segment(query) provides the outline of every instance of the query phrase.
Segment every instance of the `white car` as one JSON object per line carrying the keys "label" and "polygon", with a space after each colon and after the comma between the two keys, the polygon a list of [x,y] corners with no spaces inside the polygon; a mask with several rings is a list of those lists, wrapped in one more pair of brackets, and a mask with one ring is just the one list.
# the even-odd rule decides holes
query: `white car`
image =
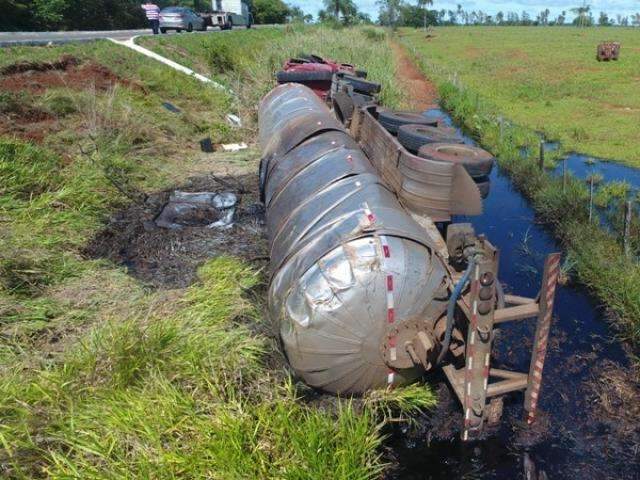
{"label": "white car", "polygon": [[161,33],[165,33],[169,30],[174,30],[178,32],[185,30],[189,32],[193,31],[194,29],[204,31],[207,29],[207,24],[204,18],[203,18],[192,10],[184,7],[168,7],[161,10],[159,18],[159,25]]}

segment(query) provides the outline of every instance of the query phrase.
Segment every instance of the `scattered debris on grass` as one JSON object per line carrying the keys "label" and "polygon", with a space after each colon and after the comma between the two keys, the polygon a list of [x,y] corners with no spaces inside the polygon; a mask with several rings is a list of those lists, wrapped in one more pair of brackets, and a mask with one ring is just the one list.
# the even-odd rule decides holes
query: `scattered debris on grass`
{"label": "scattered debris on grass", "polygon": [[234,193],[228,192],[219,193],[207,192],[188,192],[174,191],[154,222],[158,227],[170,229],[180,229],[191,226],[226,227],[232,226],[235,209],[238,199]]}
{"label": "scattered debris on grass", "polygon": [[243,143],[225,144],[221,144],[221,147],[224,151],[235,152],[242,150],[249,148],[248,147],[246,143],[242,142]]}

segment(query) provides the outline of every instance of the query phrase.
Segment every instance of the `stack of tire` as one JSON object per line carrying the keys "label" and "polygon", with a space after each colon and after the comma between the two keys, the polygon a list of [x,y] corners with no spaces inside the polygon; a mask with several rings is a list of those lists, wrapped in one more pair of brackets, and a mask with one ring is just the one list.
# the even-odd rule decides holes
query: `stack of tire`
{"label": "stack of tire", "polygon": [[456,130],[443,124],[441,117],[428,115],[412,112],[396,112],[382,110],[378,112],[378,121],[390,133],[397,136],[399,143],[412,153],[419,157],[436,161],[448,162],[461,164],[475,181],[483,199],[488,196],[490,188],[490,182],[488,177],[493,167],[494,157],[484,150],[474,146],[465,144],[463,139]]}

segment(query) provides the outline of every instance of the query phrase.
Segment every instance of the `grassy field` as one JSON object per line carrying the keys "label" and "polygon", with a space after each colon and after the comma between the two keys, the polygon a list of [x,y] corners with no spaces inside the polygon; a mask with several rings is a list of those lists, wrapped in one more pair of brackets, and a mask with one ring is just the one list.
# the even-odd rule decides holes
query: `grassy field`
{"label": "grassy field", "polygon": [[[635,28],[611,28],[469,27],[449,28],[435,28],[433,37],[427,39],[421,30],[402,30],[403,41],[420,56],[427,73],[438,78],[456,78],[458,84],[478,94],[487,108],[517,123],[545,134],[548,138],[561,141],[565,149],[640,166],[640,143],[638,133],[640,122],[640,36]],[[619,62],[597,62],[595,58],[596,46],[600,41],[614,39],[623,43]]]}
{"label": "grassy field", "polygon": [[[437,29],[435,39],[426,41],[418,32],[403,31],[402,40],[423,70],[437,85],[443,107],[485,148],[495,155],[499,164],[534,206],[540,220],[545,222],[562,242],[566,253],[566,263],[578,281],[590,289],[608,311],[622,338],[640,347],[640,266],[637,261],[640,250],[640,223],[636,217],[631,225],[632,259],[624,255],[620,239],[622,226],[620,221],[629,186],[618,182],[605,183],[597,187],[595,203],[603,209],[596,212],[594,222],[589,221],[589,189],[584,181],[569,175],[564,188],[562,178],[552,175],[547,169],[555,167],[555,161],[549,157],[544,169],[540,170],[537,153],[540,140],[532,123],[521,122],[499,121],[507,112],[496,107],[495,98],[501,95],[480,63],[457,69],[458,75],[441,65],[454,65],[458,56],[439,49],[437,54],[431,53],[436,42],[456,44],[452,39],[458,36],[470,38],[497,35],[514,35],[521,31],[524,39],[530,36],[543,42],[558,35],[577,35],[582,39],[583,32],[565,29],[556,34],[554,29],[506,29],[504,34],[498,29],[468,29]],[[526,107],[531,101],[511,99],[511,108],[516,112]],[[467,65],[464,52],[457,45],[445,51],[458,53],[461,66]],[[472,86],[465,81],[465,75],[486,79]],[[506,41],[500,42],[499,37],[494,37],[494,49],[502,49]],[[639,148],[638,141],[629,138],[628,149]],[[600,219],[609,223],[610,228],[601,228]],[[592,29],[586,35],[594,35],[600,30]],[[492,97],[482,93],[490,90],[494,92]],[[483,39],[473,44],[479,48]],[[524,157],[522,151],[530,152]]]}
{"label": "grassy field", "polygon": [[[227,172],[255,175],[258,153],[254,148],[237,159],[218,154],[201,154],[197,141],[208,134],[216,142],[254,139],[256,101],[273,86],[273,71],[283,59],[304,49],[359,64],[385,83],[386,101],[397,104],[402,98],[391,82],[394,65],[385,37],[373,40],[360,30],[290,29],[243,31],[211,36],[187,35],[147,40],[168,53],[188,52],[193,66],[231,87],[237,95],[224,94],[110,42],[48,48],[19,48],[0,51],[0,70],[20,61],[53,61],[68,53],[78,58],[83,75],[98,65],[109,69],[79,82],[57,72],[51,85],[1,91],[0,100],[0,189],[0,472],[1,478],[201,478],[224,479],[267,478],[376,478],[383,467],[379,451],[381,422],[391,404],[406,410],[429,407],[434,401],[432,393],[421,385],[355,402],[345,399],[318,406],[303,401],[301,387],[291,382],[262,309],[264,278],[261,268],[233,257],[216,257],[200,267],[198,281],[187,288],[155,289],[130,276],[125,268],[103,259],[88,258],[83,249],[117,211],[143,201],[149,193],[183,184],[190,175]],[[229,112],[241,114],[243,128],[231,128],[223,118]],[[161,106],[169,101],[182,110],[178,115]],[[108,87],[99,83],[111,74],[118,80]],[[27,115],[34,120],[23,125],[19,120]]]}

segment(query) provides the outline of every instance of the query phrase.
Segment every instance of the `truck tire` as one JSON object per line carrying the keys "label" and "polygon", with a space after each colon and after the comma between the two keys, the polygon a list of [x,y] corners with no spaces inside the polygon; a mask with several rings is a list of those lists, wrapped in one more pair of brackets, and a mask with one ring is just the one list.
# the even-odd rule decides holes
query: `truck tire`
{"label": "truck tire", "polygon": [[488,176],[491,172],[494,162],[494,157],[488,152],[480,148],[469,145],[462,144],[442,143],[431,143],[420,148],[418,152],[418,156],[434,160],[461,164],[474,179],[477,179]]}
{"label": "truck tire", "polygon": [[367,77],[367,71],[365,70],[360,70],[356,69],[355,72],[356,77],[364,79],[368,78]]}
{"label": "truck tire", "polygon": [[182,29],[176,29],[176,33],[181,33],[182,31]]}
{"label": "truck tire", "polygon": [[165,28],[160,28],[160,32],[163,34],[166,34],[167,33],[167,29]]}
{"label": "truck tire", "polygon": [[200,31],[207,31],[207,22],[205,21],[203,21]]}
{"label": "truck tire", "polygon": [[398,134],[398,128],[402,125],[412,124],[430,126],[437,126],[439,122],[439,118],[434,116],[426,116],[419,113],[411,112],[392,112],[383,110],[378,112],[378,121],[388,131],[393,134]]}
{"label": "truck tire", "polygon": [[315,71],[311,72],[305,71],[306,72],[288,71],[279,71],[276,75],[278,84],[293,82],[293,83],[298,82],[325,81],[331,81],[333,74],[331,71]]}
{"label": "truck tire", "polygon": [[423,145],[434,143],[456,144],[464,142],[456,133],[454,129],[446,127],[437,127],[414,124],[400,126],[398,130],[398,141],[408,150],[414,153],[418,152]]}
{"label": "truck tire", "polygon": [[193,32],[193,27],[192,23],[189,23],[186,30],[188,31],[186,32]]}
{"label": "truck tire", "polygon": [[381,89],[381,85],[379,83],[371,82],[355,76],[349,75],[343,75],[343,80],[351,84],[354,91],[371,95],[375,93],[379,93]]}

